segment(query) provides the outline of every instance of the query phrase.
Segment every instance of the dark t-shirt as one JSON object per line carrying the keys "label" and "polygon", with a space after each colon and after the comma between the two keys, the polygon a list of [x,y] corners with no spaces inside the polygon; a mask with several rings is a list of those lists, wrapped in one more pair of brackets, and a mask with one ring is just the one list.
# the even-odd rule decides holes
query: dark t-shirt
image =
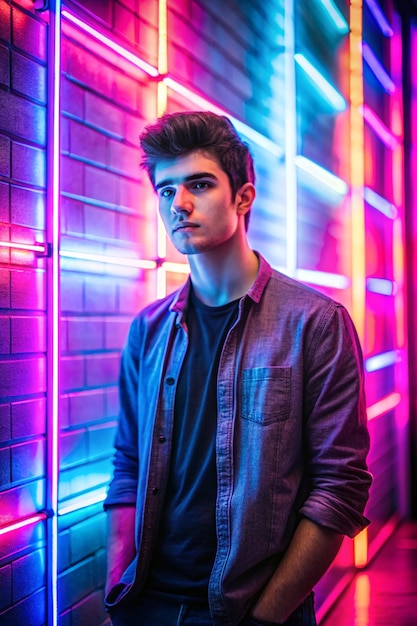
{"label": "dark t-shirt", "polygon": [[210,307],[202,303],[191,290],[187,319],[189,344],[179,379],[175,404],[173,442],[169,476],[163,514],[152,562],[148,583],[151,589],[178,595],[187,599],[207,598],[207,587],[217,547],[215,514],[217,487],[215,442],[217,421],[217,375],[220,356],[225,338],[237,315],[238,300],[219,307]]}

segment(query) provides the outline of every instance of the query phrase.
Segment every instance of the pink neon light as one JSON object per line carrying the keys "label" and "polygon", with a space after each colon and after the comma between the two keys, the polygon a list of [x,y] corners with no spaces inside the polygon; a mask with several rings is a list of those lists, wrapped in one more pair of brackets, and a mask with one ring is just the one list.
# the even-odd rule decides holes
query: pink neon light
{"label": "pink neon light", "polygon": [[367,408],[368,421],[376,418],[388,412],[393,409],[400,404],[401,400],[401,396],[399,392],[394,392],[385,397]]}
{"label": "pink neon light", "polygon": [[10,248],[21,250],[26,250],[44,254],[46,253],[47,247],[41,244],[28,244],[8,242],[0,242],[0,246]]}
{"label": "pink neon light", "polygon": [[47,519],[46,513],[40,513],[33,516],[8,525],[4,526],[0,529],[0,536],[27,526],[33,524],[35,524],[39,522]]}
{"label": "pink neon light", "polygon": [[397,139],[393,134],[371,108],[367,105],[363,105],[360,110],[365,120],[375,133],[388,148],[394,150],[397,144]]}
{"label": "pink neon light", "polygon": [[103,44],[105,45],[143,71],[153,77],[157,77],[159,74],[158,69],[154,67],[139,57],[125,49],[123,47],[116,43],[106,36],[93,28],[66,10],[62,10],[62,17],[71,22]]}

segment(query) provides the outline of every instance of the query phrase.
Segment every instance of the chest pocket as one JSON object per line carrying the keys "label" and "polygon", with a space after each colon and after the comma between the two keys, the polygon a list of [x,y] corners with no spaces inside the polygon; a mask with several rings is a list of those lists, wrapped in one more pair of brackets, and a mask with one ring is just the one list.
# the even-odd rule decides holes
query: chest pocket
{"label": "chest pocket", "polygon": [[291,367],[265,367],[259,368],[243,370],[242,375],[242,395],[241,414],[242,418],[265,425],[287,419],[289,415],[291,390]]}

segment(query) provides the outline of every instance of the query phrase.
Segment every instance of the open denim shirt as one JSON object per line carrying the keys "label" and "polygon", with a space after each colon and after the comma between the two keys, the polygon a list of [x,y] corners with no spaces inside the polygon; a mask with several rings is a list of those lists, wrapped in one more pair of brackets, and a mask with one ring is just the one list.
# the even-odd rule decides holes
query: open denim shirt
{"label": "open denim shirt", "polygon": [[[345,308],[327,297],[275,271],[259,254],[260,262],[258,276],[249,291],[240,300],[238,318],[226,337],[219,364],[216,450],[217,470],[217,497],[216,516],[217,550],[209,584],[208,598],[214,625],[233,626],[238,624],[272,575],[289,543],[301,516],[352,537],[369,523],[363,515],[371,479],[366,463],[369,442],[363,381],[362,355],[355,329]],[[179,291],[145,308],[133,321],[122,361],[120,384],[121,409],[115,447],[114,475],[104,507],[135,503],[137,555],[118,584],[107,594],[106,605],[109,610],[120,602],[128,602],[144,586],[157,533],[168,478],[176,387],[188,340],[185,318],[189,289],[189,280]]]}

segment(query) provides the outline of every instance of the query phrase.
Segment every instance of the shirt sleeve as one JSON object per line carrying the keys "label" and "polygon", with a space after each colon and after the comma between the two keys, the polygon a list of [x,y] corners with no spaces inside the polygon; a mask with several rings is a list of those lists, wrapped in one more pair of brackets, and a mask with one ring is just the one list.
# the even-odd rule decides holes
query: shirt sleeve
{"label": "shirt sleeve", "polygon": [[119,393],[120,409],[115,443],[114,468],[113,478],[109,486],[108,493],[103,505],[105,509],[110,506],[119,505],[135,505],[137,493],[138,461],[138,363],[139,344],[138,318],[136,318],[131,325],[127,342],[122,355],[119,382]]}
{"label": "shirt sleeve", "polygon": [[304,415],[304,424],[308,454],[307,472],[310,491],[300,511],[302,515],[319,524],[351,537],[367,526],[370,521],[363,515],[372,478],[368,470],[366,459],[369,447],[362,353],[357,334],[352,321],[345,308],[339,305],[328,311],[307,356],[307,362]]}

